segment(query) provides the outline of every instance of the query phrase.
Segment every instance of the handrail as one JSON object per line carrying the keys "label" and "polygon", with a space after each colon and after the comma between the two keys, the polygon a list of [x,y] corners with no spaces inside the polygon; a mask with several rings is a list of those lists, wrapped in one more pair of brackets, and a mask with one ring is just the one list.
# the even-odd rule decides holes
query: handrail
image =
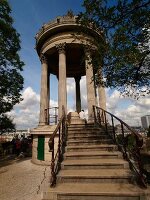
{"label": "handrail", "polygon": [[[93,107],[95,122],[96,123],[100,125],[104,125],[107,133],[112,137],[114,141],[118,146],[122,152],[123,154],[124,159],[125,159],[129,162],[130,166],[134,171],[136,174],[138,179],[137,182],[140,182],[140,185],[145,188],[147,187],[146,180],[146,178],[144,174],[144,170],[143,165],[141,159],[140,150],[143,145],[143,139],[141,135],[139,134],[127,124],[119,118],[111,113],[99,107],[95,106],[93,106]],[[118,120],[120,122],[121,126],[121,133],[122,134],[117,135],[115,130],[114,119]],[[129,145],[129,136],[133,135],[135,144],[130,148],[128,147]],[[130,131],[131,135],[125,136],[125,131],[124,127],[125,127]],[[111,126],[110,125],[108,122],[107,114],[108,115],[111,117]],[[109,127],[112,127],[112,129],[110,132],[108,128]],[[119,141],[119,136],[121,135],[121,141]]]}
{"label": "handrail", "polygon": [[[56,178],[57,174],[60,169],[60,165],[62,158],[64,144],[65,140],[66,132],[66,117],[64,109],[64,107],[62,107],[62,115],[60,119],[59,118],[59,122],[56,127],[52,135],[49,140],[48,144],[49,146],[49,150],[52,154],[51,163],[51,173],[50,186],[53,187],[56,185]],[[54,142],[55,138],[58,138],[58,148],[56,152],[55,153]]]}

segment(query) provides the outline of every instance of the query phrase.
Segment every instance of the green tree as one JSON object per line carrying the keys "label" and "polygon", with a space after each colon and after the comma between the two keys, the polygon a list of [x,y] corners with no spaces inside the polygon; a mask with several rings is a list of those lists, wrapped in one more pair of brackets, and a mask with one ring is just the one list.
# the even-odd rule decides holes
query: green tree
{"label": "green tree", "polygon": [[13,123],[13,119],[9,116],[6,115],[6,114],[2,114],[4,115],[1,115],[0,120],[0,126],[1,134],[6,132],[10,133],[8,132],[13,131],[15,130],[15,124]]}
{"label": "green tree", "polygon": [[93,65],[96,71],[101,65],[104,77],[104,81],[100,81],[99,76],[96,77],[96,83],[103,85],[107,87],[116,88],[120,90],[124,94],[129,96],[136,97],[150,93],[150,49],[150,45],[148,44],[150,41],[150,0],[118,0],[114,1],[102,0],[84,0],[83,4],[85,11],[80,13],[78,18],[78,22],[82,24],[87,32],[87,27],[90,27],[91,29],[98,30],[101,37],[96,37],[94,42],[98,49],[98,53],[93,59]]}
{"label": "green tree", "polygon": [[1,132],[4,132],[5,128],[4,128],[6,125],[6,131],[10,127],[14,127],[14,126],[11,119],[5,114],[13,109],[13,106],[21,101],[21,96],[20,92],[23,88],[23,78],[21,74],[20,73],[23,69],[24,64],[20,59],[18,52],[20,49],[20,45],[19,34],[18,34],[13,26],[13,20],[11,16],[10,17],[11,9],[7,0],[0,0],[0,126]]}

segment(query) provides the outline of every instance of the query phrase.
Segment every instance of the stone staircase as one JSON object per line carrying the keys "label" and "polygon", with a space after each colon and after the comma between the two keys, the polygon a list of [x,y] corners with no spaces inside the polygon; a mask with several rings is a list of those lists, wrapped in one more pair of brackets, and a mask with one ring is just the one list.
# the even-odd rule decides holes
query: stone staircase
{"label": "stone staircase", "polygon": [[128,161],[123,160],[121,152],[118,151],[117,146],[113,142],[111,138],[105,132],[103,128],[94,127],[94,125],[70,125],[68,128],[67,144],[66,145],[63,162],[61,164],[61,169],[57,177],[57,183],[55,188],[49,188],[47,192],[43,192],[43,200],[145,200],[149,200],[148,196],[145,195],[146,191],[133,184],[134,177],[129,168]]}

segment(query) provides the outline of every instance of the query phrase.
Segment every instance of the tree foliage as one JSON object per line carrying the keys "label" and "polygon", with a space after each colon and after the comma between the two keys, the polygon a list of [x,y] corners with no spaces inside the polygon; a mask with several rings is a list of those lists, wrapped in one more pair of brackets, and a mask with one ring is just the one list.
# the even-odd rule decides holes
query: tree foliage
{"label": "tree foliage", "polygon": [[103,71],[104,79],[103,81],[100,81],[99,76],[96,77],[97,84],[103,85],[107,87],[116,88],[120,90],[124,95],[139,97],[137,96],[148,94],[150,91],[150,27],[150,0],[118,0],[114,1],[102,0],[84,0],[83,4],[85,11],[79,14],[78,21],[80,23],[86,28],[87,26],[95,30],[99,30],[100,37],[95,37],[95,43],[98,48],[98,54],[94,57],[93,61],[93,65],[97,70],[101,66]]}
{"label": "tree foliage", "polygon": [[[1,122],[0,126],[3,126],[3,121],[5,124],[6,120],[6,116],[7,118],[7,123],[10,118],[5,115],[4,113],[11,111],[13,107],[16,103],[19,103],[21,99],[21,95],[20,92],[23,88],[23,78],[21,74],[20,73],[23,69],[24,64],[20,59],[18,52],[20,49],[20,45],[19,34],[18,34],[13,26],[13,20],[11,16],[10,17],[11,9],[7,1],[8,0],[0,0],[0,116]],[[12,120],[9,121],[12,122]]]}
{"label": "tree foliage", "polygon": [[5,115],[7,114],[4,114],[0,115],[0,134],[7,132],[14,131],[15,129],[15,124],[13,123],[13,119],[9,116]]}

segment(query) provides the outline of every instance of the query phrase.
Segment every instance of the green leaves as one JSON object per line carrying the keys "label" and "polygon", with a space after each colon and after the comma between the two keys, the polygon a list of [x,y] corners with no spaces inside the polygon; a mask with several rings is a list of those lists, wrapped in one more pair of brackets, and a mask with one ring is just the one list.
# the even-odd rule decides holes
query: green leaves
{"label": "green leaves", "polygon": [[7,116],[8,115],[3,114],[1,115],[0,116],[0,134],[2,134],[6,132],[15,131],[15,124],[13,123],[13,119],[12,118]]}
{"label": "green leaves", "polygon": [[7,1],[5,0],[0,0],[0,109],[0,114],[1,124],[3,120],[3,119],[8,122],[12,122],[11,121],[4,113],[8,112],[12,109],[15,104],[20,102],[21,100],[21,96],[20,92],[23,88],[23,78],[20,73],[23,69],[24,64],[20,59],[18,52],[20,49],[20,44],[19,35],[13,27],[12,24],[13,20],[10,15],[11,10],[9,5]]}
{"label": "green leaves", "polygon": [[[104,82],[103,84],[107,87],[115,87],[119,90],[126,95],[136,96],[138,97],[143,92],[143,87],[146,88],[146,93],[150,93],[150,83],[149,62],[150,45],[148,44],[150,40],[149,28],[150,26],[150,0],[130,0],[132,1],[124,0],[113,1],[101,0],[85,0],[84,3],[85,11],[79,15],[80,22],[84,27],[89,26],[89,21],[93,23],[98,29],[103,31],[103,37],[99,38],[95,38],[94,44],[97,44],[98,50],[98,54],[95,54],[97,58],[94,59],[93,64],[94,68],[98,68],[97,65],[102,66],[103,68]],[[104,39],[106,42],[104,46],[100,44],[104,44]],[[100,80],[96,80],[98,85]],[[103,55],[103,62],[102,60]]]}

